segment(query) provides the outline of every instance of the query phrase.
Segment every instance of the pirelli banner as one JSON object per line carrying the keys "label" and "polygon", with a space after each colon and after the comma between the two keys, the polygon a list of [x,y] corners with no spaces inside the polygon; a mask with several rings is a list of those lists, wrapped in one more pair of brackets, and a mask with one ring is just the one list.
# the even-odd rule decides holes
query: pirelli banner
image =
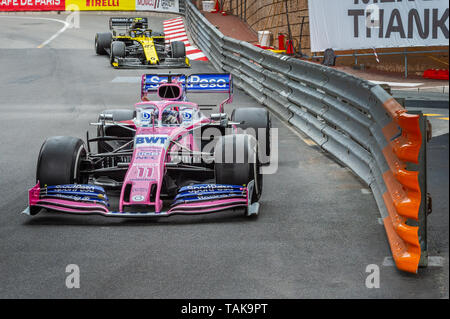
{"label": "pirelli banner", "polygon": [[149,11],[166,12],[179,13],[179,0],[0,0],[0,11],[63,11],[67,10],[94,11]]}
{"label": "pirelli banner", "polygon": [[323,51],[329,48],[336,50],[426,46],[449,46],[449,0],[320,0],[308,0],[309,9],[311,44],[311,51],[316,52]]}
{"label": "pirelli banner", "polygon": [[0,0],[0,11],[60,11],[65,11],[65,0]]}
{"label": "pirelli banner", "polygon": [[135,0],[66,0],[66,8],[73,10],[78,7],[80,11],[117,11],[115,10],[131,11],[135,10]]}

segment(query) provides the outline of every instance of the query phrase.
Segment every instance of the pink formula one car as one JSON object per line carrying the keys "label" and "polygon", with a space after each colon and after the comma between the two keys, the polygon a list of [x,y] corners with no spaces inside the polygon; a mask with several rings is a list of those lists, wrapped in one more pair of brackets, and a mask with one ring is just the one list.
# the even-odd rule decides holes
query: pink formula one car
{"label": "pink formula one car", "polygon": [[[37,184],[29,190],[29,207],[23,212],[33,216],[43,209],[50,211],[85,215],[92,214],[115,217],[162,217],[174,215],[204,214],[244,207],[247,216],[258,215],[262,186],[260,167],[270,156],[269,142],[270,120],[267,110],[260,108],[237,108],[229,119],[224,112],[224,104],[232,103],[232,82],[230,74],[205,74],[189,75],[155,74],[143,76],[141,88],[142,102],[135,104],[135,110],[108,110],[101,113],[97,123],[97,138],[90,138],[88,133],[86,145],[81,139],[72,137],[52,137],[46,140],[41,148],[37,165]],[[229,98],[221,104],[219,113],[205,116],[198,105],[187,101],[186,92],[228,93]],[[156,93],[160,98],[156,101],[149,101],[150,95]],[[91,152],[91,144],[96,144],[97,152]],[[119,195],[114,205],[112,198],[113,193]]]}

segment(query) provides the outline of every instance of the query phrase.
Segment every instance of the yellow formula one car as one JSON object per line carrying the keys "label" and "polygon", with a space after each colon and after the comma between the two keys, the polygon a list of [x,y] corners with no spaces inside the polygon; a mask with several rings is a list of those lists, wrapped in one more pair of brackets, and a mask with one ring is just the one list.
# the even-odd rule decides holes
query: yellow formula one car
{"label": "yellow formula one car", "polygon": [[180,41],[171,42],[170,45],[166,45],[164,33],[158,32],[154,32],[148,28],[148,18],[110,18],[109,26],[111,31],[106,33],[97,33],[95,39],[95,49],[97,54],[101,55],[105,55],[109,54],[111,65],[116,68],[189,68],[190,64],[189,60],[186,56],[186,52],[184,43]]}

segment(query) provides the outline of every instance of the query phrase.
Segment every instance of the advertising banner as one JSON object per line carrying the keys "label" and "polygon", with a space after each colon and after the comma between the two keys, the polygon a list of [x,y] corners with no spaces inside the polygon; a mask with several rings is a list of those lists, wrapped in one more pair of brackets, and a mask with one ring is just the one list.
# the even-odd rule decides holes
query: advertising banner
{"label": "advertising banner", "polygon": [[54,10],[59,11],[65,11],[65,0],[0,0],[0,11],[50,11]]}
{"label": "advertising banner", "polygon": [[66,0],[66,7],[72,9],[78,7],[80,11],[103,11],[101,10],[110,11],[117,11],[121,10],[126,11],[131,11],[135,10],[135,0]]}
{"label": "advertising banner", "polygon": [[309,9],[311,44],[311,51],[316,52],[323,51],[329,48],[337,50],[425,46],[449,46],[449,0],[411,0],[407,1],[381,0],[309,0]]}
{"label": "advertising banner", "polygon": [[173,12],[178,13],[179,11],[179,0],[136,0],[136,10],[154,11],[169,12]]}

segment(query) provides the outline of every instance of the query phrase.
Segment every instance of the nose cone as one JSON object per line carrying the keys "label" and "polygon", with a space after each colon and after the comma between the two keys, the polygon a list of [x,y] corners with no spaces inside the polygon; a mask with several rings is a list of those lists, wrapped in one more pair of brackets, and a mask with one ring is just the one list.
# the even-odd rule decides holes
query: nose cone
{"label": "nose cone", "polygon": [[129,170],[126,175],[122,189],[120,204],[120,210],[123,211],[123,207],[135,205],[155,206],[155,212],[160,212],[162,208],[162,203],[160,196],[163,176],[165,168],[165,158],[168,136],[166,135],[149,135],[137,134],[135,140],[135,148]]}

